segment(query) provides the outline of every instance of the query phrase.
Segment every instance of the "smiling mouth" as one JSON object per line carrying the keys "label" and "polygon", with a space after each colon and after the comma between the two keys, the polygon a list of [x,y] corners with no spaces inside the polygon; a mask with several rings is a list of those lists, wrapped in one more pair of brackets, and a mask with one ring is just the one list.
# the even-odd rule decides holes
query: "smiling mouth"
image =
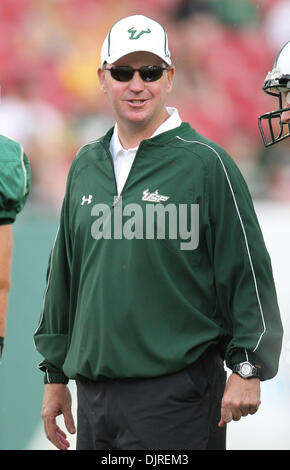
{"label": "smiling mouth", "polygon": [[146,99],[142,100],[133,99],[131,100],[127,100],[130,104],[137,105],[141,105],[145,103],[146,102],[148,101]]}

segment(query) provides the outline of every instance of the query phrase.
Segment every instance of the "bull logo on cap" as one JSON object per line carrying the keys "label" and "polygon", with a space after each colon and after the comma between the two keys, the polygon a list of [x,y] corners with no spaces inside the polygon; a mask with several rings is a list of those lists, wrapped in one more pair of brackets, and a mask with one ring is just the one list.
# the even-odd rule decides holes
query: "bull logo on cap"
{"label": "bull logo on cap", "polygon": [[129,38],[131,40],[135,40],[139,39],[142,35],[143,34],[147,33],[151,33],[151,31],[148,27],[147,30],[143,30],[137,34],[137,36],[134,35],[137,33],[137,30],[132,27],[127,31],[132,34],[131,35]]}

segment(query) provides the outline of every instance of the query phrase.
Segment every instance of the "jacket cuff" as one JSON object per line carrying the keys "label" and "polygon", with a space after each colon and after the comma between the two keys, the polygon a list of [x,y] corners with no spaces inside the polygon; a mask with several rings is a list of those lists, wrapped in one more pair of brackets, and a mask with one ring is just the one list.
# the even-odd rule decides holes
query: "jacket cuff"
{"label": "jacket cuff", "polygon": [[44,379],[44,383],[46,384],[50,384],[54,383],[59,384],[66,384],[69,382],[69,378],[62,373],[61,372],[57,372],[46,370],[45,372]]}
{"label": "jacket cuff", "polygon": [[4,211],[0,209],[0,225],[6,225],[14,223],[17,214],[15,210],[5,211]]}
{"label": "jacket cuff", "polygon": [[261,370],[261,378],[263,375],[263,370],[262,366],[257,359],[256,355],[250,351],[247,350],[242,348],[235,348],[228,352],[226,354],[226,364],[228,368],[232,370],[234,366],[235,365],[247,361],[251,363],[252,365],[261,367],[260,372]]}
{"label": "jacket cuff", "polygon": [[47,384],[55,383],[66,384],[69,382],[69,378],[60,370],[44,360],[44,361],[39,364],[38,368],[44,372],[44,383]]}

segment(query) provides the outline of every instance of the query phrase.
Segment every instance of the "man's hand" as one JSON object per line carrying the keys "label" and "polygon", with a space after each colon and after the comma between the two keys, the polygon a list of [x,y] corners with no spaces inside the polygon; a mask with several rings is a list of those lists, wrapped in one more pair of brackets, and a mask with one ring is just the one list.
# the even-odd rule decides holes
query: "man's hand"
{"label": "man's hand", "polygon": [[8,308],[8,296],[10,288],[11,282],[11,266],[12,262],[13,240],[13,230],[11,224],[9,225],[0,225],[0,337],[5,337],[6,325],[6,320]]}
{"label": "man's hand", "polygon": [[67,386],[63,384],[46,384],[45,387],[43,403],[41,416],[44,422],[44,428],[47,438],[60,450],[67,450],[70,445],[66,438],[66,434],[56,425],[56,417],[63,414],[65,424],[68,431],[72,434],[76,433],[73,417],[71,411],[71,395]]}
{"label": "man's hand", "polygon": [[232,420],[237,421],[243,416],[256,413],[261,402],[260,399],[260,380],[257,378],[245,379],[234,373],[233,372],[230,376],[226,385],[222,401],[221,410],[221,419],[218,425],[221,428]]}

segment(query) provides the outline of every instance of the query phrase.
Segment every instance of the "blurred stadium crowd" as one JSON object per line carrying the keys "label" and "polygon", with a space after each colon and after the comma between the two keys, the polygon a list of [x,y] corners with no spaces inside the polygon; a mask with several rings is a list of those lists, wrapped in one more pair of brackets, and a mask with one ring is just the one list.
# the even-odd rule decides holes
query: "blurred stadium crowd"
{"label": "blurred stadium crowd", "polygon": [[102,42],[112,23],[125,16],[142,13],[160,21],[168,31],[170,48],[176,70],[175,87],[168,104],[178,107],[183,120],[188,122],[200,132],[224,147],[238,164],[248,183],[254,198],[267,198],[290,202],[290,139],[265,150],[259,133],[257,121],[259,115],[275,108],[277,102],[261,91],[265,75],[272,67],[275,56],[283,44],[290,39],[290,0],[62,0],[0,0],[0,81],[2,92],[0,111],[0,132],[21,142],[31,162],[32,174],[32,189],[29,204],[58,213],[64,192],[67,172],[77,150],[85,143],[101,136],[114,122],[109,106],[100,91],[96,73]]}

